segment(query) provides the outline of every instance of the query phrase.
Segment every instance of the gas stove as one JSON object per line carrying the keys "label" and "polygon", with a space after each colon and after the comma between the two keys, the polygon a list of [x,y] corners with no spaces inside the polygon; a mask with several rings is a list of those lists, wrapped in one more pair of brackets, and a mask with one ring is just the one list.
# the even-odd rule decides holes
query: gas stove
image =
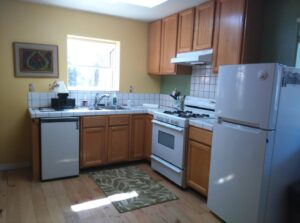
{"label": "gas stove", "polygon": [[174,110],[169,110],[158,112],[154,112],[152,122],[153,126],[152,131],[152,144],[151,167],[165,176],[181,187],[186,187],[185,178],[186,172],[185,168],[186,152],[187,128],[190,119],[214,119],[214,111],[215,105],[214,101],[207,99],[201,99],[193,97],[186,97],[183,111]]}
{"label": "gas stove", "polygon": [[154,112],[154,120],[157,120],[168,124],[177,126],[182,127],[186,127],[188,124],[188,120],[191,119],[212,119],[216,116],[214,114],[215,104],[214,100],[208,99],[197,98],[188,96],[189,97],[186,97],[184,109],[183,111],[175,110],[167,110],[160,112]]}
{"label": "gas stove", "polygon": [[182,111],[176,110],[178,111],[167,111],[169,110],[163,112],[163,113],[171,115],[178,117],[187,118],[208,118],[211,116],[208,114],[204,114],[194,113],[191,111],[190,110]]}

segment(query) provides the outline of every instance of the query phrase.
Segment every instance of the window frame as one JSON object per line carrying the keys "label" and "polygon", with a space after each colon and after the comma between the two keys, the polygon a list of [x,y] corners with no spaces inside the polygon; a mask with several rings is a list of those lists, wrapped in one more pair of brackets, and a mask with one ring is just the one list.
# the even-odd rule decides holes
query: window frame
{"label": "window frame", "polygon": [[[71,35],[67,35],[67,82],[67,86],[68,90],[77,91],[75,90],[86,91],[119,91],[120,89],[120,41],[104,39],[90,37]],[[112,88],[109,88],[103,89],[99,87],[94,87],[78,86],[74,87],[69,85],[69,75],[68,71],[69,67],[68,52],[68,41],[72,39],[75,40],[91,42],[101,43],[107,43],[114,44],[115,46],[116,51],[115,60],[115,68],[113,76]],[[97,67],[96,65],[95,68]]]}

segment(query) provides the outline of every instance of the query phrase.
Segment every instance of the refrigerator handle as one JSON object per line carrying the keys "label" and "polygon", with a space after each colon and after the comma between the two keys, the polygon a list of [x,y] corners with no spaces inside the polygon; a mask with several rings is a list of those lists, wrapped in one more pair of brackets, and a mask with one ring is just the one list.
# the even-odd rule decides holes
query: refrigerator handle
{"label": "refrigerator handle", "polygon": [[76,122],[76,130],[80,129],[79,128],[79,118]]}
{"label": "refrigerator handle", "polygon": [[224,126],[232,129],[236,129],[240,131],[249,132],[256,134],[258,134],[263,130],[255,127],[244,125],[237,123],[228,122],[225,120],[219,119],[218,122],[218,124],[220,124]]}

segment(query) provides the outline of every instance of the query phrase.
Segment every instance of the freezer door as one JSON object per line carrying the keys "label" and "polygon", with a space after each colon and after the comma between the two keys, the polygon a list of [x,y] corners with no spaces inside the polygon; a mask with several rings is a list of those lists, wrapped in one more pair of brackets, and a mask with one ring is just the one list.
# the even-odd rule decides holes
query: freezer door
{"label": "freezer door", "polygon": [[248,65],[235,65],[221,66],[218,81],[216,104],[216,114],[217,116],[231,121],[235,123],[242,123],[247,125],[264,129],[275,129],[276,118],[281,78],[281,66],[276,64],[250,64]]}
{"label": "freezer door", "polygon": [[267,175],[265,166],[267,161],[266,156],[268,149],[267,142],[268,132],[262,130],[233,124],[227,123],[223,123],[215,125],[214,129],[212,149],[208,198],[208,208],[221,218],[227,222],[234,223],[252,223],[259,222],[263,218],[261,210],[263,210],[265,202],[265,190],[268,180],[262,176]]}

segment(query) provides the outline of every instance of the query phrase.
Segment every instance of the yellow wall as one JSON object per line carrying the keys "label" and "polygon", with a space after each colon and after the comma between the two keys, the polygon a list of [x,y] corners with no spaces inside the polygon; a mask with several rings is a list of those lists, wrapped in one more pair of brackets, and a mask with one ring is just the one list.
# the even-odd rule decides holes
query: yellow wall
{"label": "yellow wall", "polygon": [[66,38],[67,34],[121,41],[120,90],[124,92],[128,91],[129,85],[133,85],[136,92],[159,92],[160,84],[159,78],[153,78],[148,76],[146,71],[147,55],[147,23],[114,17],[47,6],[17,2],[9,0],[0,0],[0,104],[1,108],[0,139],[0,164],[7,163],[16,163],[29,161],[30,156],[29,149],[27,111],[27,92],[29,83],[34,83],[37,91],[47,91],[48,85],[54,81],[53,79],[14,78],[12,42],[16,41],[23,42],[54,44],[59,46],[59,79],[66,81],[67,79],[66,73],[67,69],[66,58]]}

